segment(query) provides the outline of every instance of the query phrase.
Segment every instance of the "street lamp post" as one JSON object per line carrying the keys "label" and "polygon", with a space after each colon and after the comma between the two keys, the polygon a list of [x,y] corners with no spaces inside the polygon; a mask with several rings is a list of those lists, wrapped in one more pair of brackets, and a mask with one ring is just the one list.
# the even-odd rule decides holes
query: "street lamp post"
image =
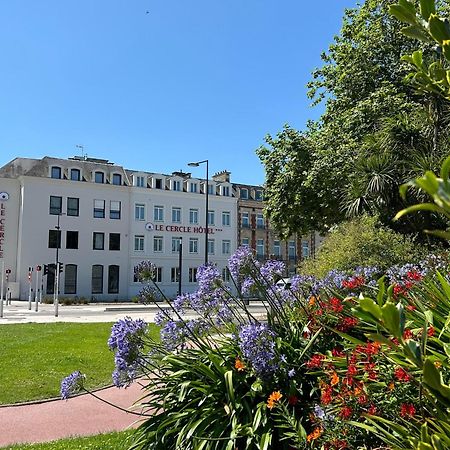
{"label": "street lamp post", "polygon": [[55,317],[58,317],[59,289],[59,250],[61,243],[62,239],[60,227],[60,217],[62,213],[57,214],[57,226],[55,227],[57,231],[56,246],[56,261],[54,275],[54,301]]}
{"label": "street lamp post", "polygon": [[209,227],[208,219],[209,197],[209,187],[208,183],[209,175],[209,162],[207,159],[201,161],[188,163],[188,166],[193,167],[197,167],[201,164],[206,163],[206,170],[205,189],[206,197],[205,206],[206,210],[205,217],[205,251],[204,264],[206,265],[208,262],[208,237]]}

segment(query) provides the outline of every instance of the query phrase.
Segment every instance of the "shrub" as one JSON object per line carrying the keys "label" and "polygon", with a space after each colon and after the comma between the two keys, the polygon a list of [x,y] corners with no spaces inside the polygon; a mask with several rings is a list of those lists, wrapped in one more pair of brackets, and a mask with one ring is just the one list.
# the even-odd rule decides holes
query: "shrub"
{"label": "shrub", "polygon": [[364,216],[341,224],[329,233],[321,246],[315,259],[306,260],[300,267],[301,273],[314,275],[321,278],[332,269],[347,271],[359,266],[377,266],[381,271],[397,264],[403,264],[420,260],[427,253],[427,249],[417,243],[411,238],[400,234],[378,223],[375,217]]}

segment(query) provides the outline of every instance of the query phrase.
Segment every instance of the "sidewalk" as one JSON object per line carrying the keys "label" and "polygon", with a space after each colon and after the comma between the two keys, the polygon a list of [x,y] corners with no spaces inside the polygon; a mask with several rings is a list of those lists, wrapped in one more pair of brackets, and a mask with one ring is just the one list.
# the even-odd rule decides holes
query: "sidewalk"
{"label": "sidewalk", "polygon": [[[21,443],[39,443],[74,436],[85,436],[114,431],[121,431],[129,427],[137,427],[139,418],[137,415],[121,411],[106,404],[87,394],[64,400],[57,400],[34,404],[15,406],[0,407],[0,447]],[[139,383],[134,383],[128,389],[109,388],[97,391],[96,395],[121,407],[128,409],[141,398],[143,392]]]}

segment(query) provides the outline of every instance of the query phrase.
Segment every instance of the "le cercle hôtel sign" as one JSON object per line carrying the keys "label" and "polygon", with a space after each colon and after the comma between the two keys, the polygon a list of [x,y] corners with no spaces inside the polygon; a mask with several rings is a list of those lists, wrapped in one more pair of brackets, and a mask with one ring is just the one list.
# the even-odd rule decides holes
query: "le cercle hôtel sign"
{"label": "le cercle h\u00f4tel sign", "polygon": [[[154,224],[151,222],[147,222],[145,226],[147,231],[162,231],[178,233],[187,233],[202,234],[206,232],[206,228],[201,226],[182,226],[174,225]],[[211,235],[224,230],[218,228],[208,228],[208,234]]]}
{"label": "le cercle h\u00f4tel sign", "polygon": [[4,255],[5,232],[6,224],[6,215],[7,217],[6,208],[6,202],[9,198],[9,194],[5,192],[0,192],[0,259],[3,259]]}

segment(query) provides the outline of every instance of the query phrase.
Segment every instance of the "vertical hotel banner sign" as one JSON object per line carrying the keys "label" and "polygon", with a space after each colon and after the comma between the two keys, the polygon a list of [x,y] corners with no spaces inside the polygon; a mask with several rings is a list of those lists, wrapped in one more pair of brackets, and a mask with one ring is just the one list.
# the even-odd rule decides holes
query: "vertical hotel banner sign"
{"label": "vertical hotel banner sign", "polygon": [[5,241],[6,227],[6,222],[7,212],[6,203],[9,198],[9,194],[5,192],[0,192],[0,259],[4,258]]}

